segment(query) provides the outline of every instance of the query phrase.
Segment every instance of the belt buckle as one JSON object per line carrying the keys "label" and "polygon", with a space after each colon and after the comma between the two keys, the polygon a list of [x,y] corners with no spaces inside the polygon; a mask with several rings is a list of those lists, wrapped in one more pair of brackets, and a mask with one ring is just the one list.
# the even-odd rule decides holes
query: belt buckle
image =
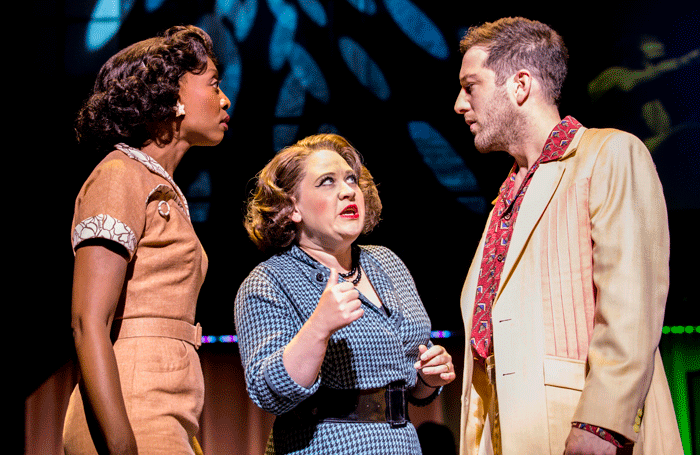
{"label": "belt buckle", "polygon": [[405,391],[405,385],[399,381],[386,385],[385,399],[386,397],[386,418],[392,428],[402,427],[407,425],[408,421],[408,417],[407,415],[408,409]]}

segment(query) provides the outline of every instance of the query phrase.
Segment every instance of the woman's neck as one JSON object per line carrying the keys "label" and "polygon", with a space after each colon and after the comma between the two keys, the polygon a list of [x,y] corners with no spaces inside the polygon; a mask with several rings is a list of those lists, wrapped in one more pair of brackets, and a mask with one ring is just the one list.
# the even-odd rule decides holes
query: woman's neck
{"label": "woman's neck", "polygon": [[183,143],[175,141],[162,145],[157,144],[155,140],[140,148],[142,151],[146,153],[154,159],[167,171],[170,176],[173,176],[176,168],[186,152],[188,150],[189,146]]}
{"label": "woman's neck", "polygon": [[311,257],[328,268],[334,268],[341,273],[349,272],[353,268],[352,253],[352,247],[350,246],[337,250],[331,251],[313,244],[304,244],[300,243],[299,247]]}

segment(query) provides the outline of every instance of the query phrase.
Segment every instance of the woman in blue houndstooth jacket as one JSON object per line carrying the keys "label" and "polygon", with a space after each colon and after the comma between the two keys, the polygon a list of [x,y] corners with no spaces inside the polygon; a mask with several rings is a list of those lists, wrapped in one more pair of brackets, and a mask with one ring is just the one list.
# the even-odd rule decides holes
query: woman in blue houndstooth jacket
{"label": "woman in blue houndstooth jacket", "polygon": [[408,403],[427,405],[456,377],[450,355],[440,346],[430,344],[430,323],[412,278],[402,261],[386,247],[354,245],[359,235],[372,229],[378,221],[382,207],[372,178],[355,149],[341,136],[329,134],[308,137],[278,153],[259,174],[256,190],[248,205],[246,224],[250,237],[260,249],[274,253],[268,260],[255,267],[238,291],[235,306],[236,327],[248,391],[255,404],[277,416],[267,446],[266,454],[344,454],[409,455],[422,453],[415,429],[408,419]]}

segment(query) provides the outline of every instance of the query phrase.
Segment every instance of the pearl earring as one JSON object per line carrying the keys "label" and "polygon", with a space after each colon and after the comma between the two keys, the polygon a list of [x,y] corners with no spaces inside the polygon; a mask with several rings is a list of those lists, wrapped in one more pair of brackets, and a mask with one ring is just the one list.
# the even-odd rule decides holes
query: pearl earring
{"label": "pearl earring", "polygon": [[184,116],[185,114],[185,106],[178,101],[176,104],[175,108],[174,108],[176,113],[176,117]]}

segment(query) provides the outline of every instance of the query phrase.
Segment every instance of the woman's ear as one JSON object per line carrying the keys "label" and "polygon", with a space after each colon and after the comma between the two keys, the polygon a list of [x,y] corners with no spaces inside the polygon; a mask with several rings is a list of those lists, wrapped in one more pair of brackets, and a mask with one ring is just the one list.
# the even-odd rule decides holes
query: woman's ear
{"label": "woman's ear", "polygon": [[302,220],[302,216],[300,211],[298,210],[295,198],[292,198],[293,210],[291,214],[289,216],[291,220],[295,223],[300,223]]}

